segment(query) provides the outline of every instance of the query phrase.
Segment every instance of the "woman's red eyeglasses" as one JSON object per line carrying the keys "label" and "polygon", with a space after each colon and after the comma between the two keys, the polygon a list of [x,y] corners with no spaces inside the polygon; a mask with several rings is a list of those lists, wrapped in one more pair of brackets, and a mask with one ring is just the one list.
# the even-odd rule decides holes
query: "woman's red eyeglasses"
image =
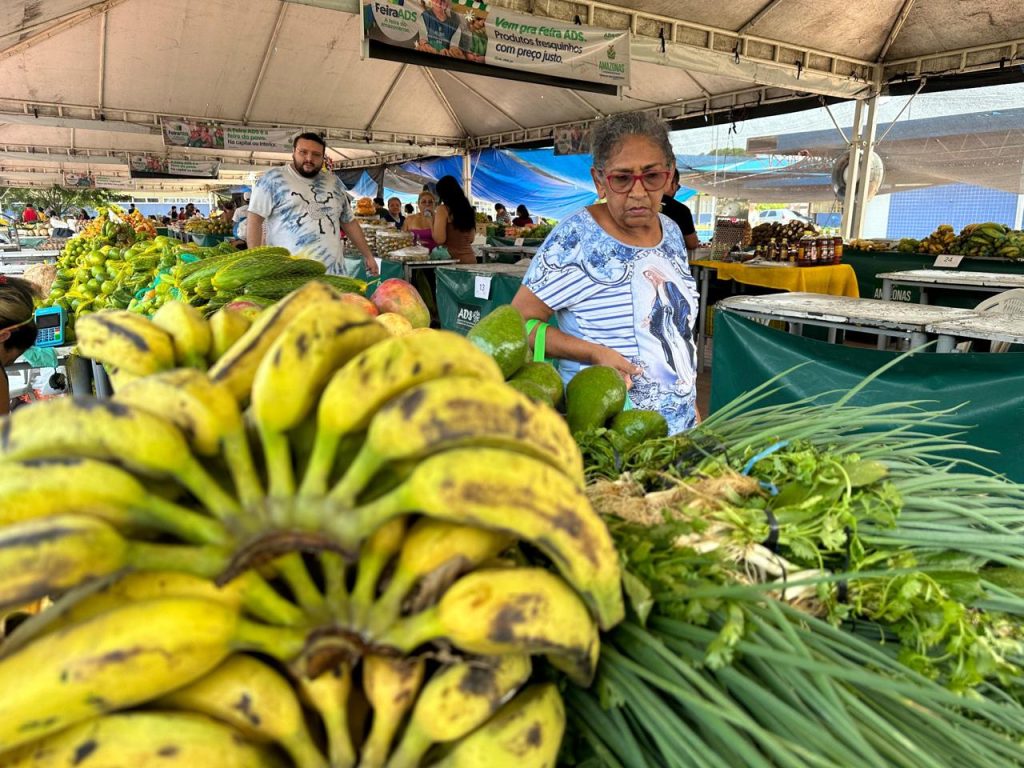
{"label": "woman's red eyeglasses", "polygon": [[622,173],[612,173],[604,176],[609,188],[615,193],[626,193],[632,190],[639,179],[644,189],[648,191],[657,191],[663,188],[671,175],[671,171],[665,170],[651,170],[640,174]]}

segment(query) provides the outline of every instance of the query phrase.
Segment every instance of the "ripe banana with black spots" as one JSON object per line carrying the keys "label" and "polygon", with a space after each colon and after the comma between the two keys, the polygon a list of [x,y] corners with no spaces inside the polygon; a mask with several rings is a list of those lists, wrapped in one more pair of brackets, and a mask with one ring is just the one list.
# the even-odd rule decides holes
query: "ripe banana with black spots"
{"label": "ripe banana with black spots", "polygon": [[379,643],[394,646],[405,654],[430,641],[444,639],[466,652],[487,655],[519,653],[545,654],[553,664],[580,685],[589,686],[595,672],[600,648],[598,628],[577,593],[555,574],[540,568],[478,569],[461,578],[445,592],[436,606],[401,620],[380,636]]}
{"label": "ripe banana with black spots", "polygon": [[245,506],[252,506],[262,497],[263,491],[247,437],[242,415],[235,400],[224,386],[213,382],[204,372],[189,368],[180,368],[133,380],[117,391],[114,400],[167,419],[180,429],[195,451],[202,456],[216,456],[222,452],[241,500]]}
{"label": "ripe banana with black spots", "polygon": [[336,301],[339,294],[327,284],[317,281],[311,281],[264,311],[236,342],[210,367],[209,374],[214,381],[223,383],[241,404],[248,401],[256,373],[260,363],[276,339],[301,312],[311,305]]}
{"label": "ripe banana with black spots", "polygon": [[379,527],[361,546],[355,582],[348,601],[350,608],[349,621],[354,628],[361,628],[365,626],[375,599],[381,574],[390,561],[401,548],[406,526],[406,518],[396,518]]}
{"label": "ripe banana with black spots", "polygon": [[123,310],[105,310],[85,315],[78,320],[75,327],[78,354],[115,367],[130,374],[146,375],[175,367],[174,345],[170,334],[141,315]]}
{"label": "ripe banana with black spots", "polygon": [[[411,528],[405,537],[390,579],[369,613],[367,631],[372,637],[390,627],[399,617],[404,602],[417,584],[421,585],[420,592],[431,592],[442,589],[463,573],[498,554],[512,543],[513,538],[503,532],[477,527],[460,525],[422,517]],[[436,585],[428,585],[423,582],[433,579],[441,582]]]}
{"label": "ripe banana with black spots", "polygon": [[413,704],[422,683],[425,667],[423,659],[411,659],[369,654],[363,657],[363,689],[373,711],[371,729],[361,748],[359,768],[381,768],[385,763],[394,737],[405,715]]}
{"label": "ripe banana with black spots", "polygon": [[254,624],[239,617],[237,610],[217,602],[193,598],[168,598],[125,604],[96,617],[45,636],[0,661],[0,753],[91,718],[151,700],[203,676],[236,650],[255,650],[282,659],[291,659],[303,649],[304,632]]}
{"label": "ripe banana with black spots", "polygon": [[240,312],[232,309],[222,308],[213,314],[208,320],[211,333],[211,344],[208,361],[211,366],[215,363],[242,337],[252,324],[251,320]]}
{"label": "ripe banana with black spots", "polygon": [[295,493],[291,450],[286,433],[300,424],[315,406],[330,375],[357,353],[388,337],[387,332],[360,309],[337,301],[311,303],[294,318],[270,346],[259,365],[252,383],[251,410],[260,431],[269,478],[270,494],[275,497],[288,497]]}
{"label": "ripe banana with black spots", "polygon": [[148,570],[172,567],[212,577],[227,564],[227,556],[220,548],[192,547],[132,541],[124,538],[113,527],[99,519],[77,515],[58,515],[45,518],[32,519],[0,528],[0,585],[0,609],[16,606],[50,595],[54,595],[94,578],[104,577],[125,568]]}
{"label": "ripe banana with black spots", "polygon": [[299,676],[298,678],[302,694],[306,701],[318,714],[327,738],[329,759],[331,768],[350,768],[355,765],[356,757],[350,733],[348,710],[352,686],[352,671],[349,662],[344,662],[314,678]]}
{"label": "ripe banana with black spots", "polygon": [[399,486],[362,506],[339,514],[328,503],[317,511],[322,529],[350,546],[362,540],[380,525],[397,516],[416,512],[440,520],[504,532],[534,545],[545,554],[591,607],[604,630],[614,626],[624,615],[619,557],[607,528],[577,484],[547,464],[520,454],[489,448],[455,449],[423,459]]}
{"label": "ripe banana with black spots", "polygon": [[151,319],[153,324],[167,332],[172,340],[176,363],[181,366],[205,370],[207,366],[206,359],[212,346],[212,334],[209,324],[198,309],[182,301],[169,301],[162,305],[153,315]]}
{"label": "ripe banana with black spots", "polygon": [[19,409],[0,422],[0,465],[13,460],[75,456],[119,461],[127,467],[151,475],[170,474],[191,492],[219,519],[229,519],[241,515],[239,504],[221,488],[195,457],[181,431],[167,420],[125,403],[91,397],[53,399],[41,404]]}
{"label": "ripe banana with black spots", "polygon": [[394,337],[376,344],[357,355],[333,375],[321,396],[318,411],[317,437],[305,477],[300,487],[300,495],[310,497],[321,496],[327,492],[341,437],[367,428],[381,406],[410,388],[435,379],[460,376],[486,381],[502,381],[503,377],[497,363],[462,336],[444,330],[405,337]]}
{"label": "ripe banana with black spots", "polygon": [[276,741],[287,751],[296,768],[326,768],[326,759],[318,750],[306,725],[301,705],[289,681],[265,663],[245,654],[235,654],[201,678],[158,699],[155,706],[170,709],[179,709],[204,714],[229,724],[254,741]]}
{"label": "ripe banana with black spots", "polygon": [[529,655],[510,654],[495,658],[487,657],[459,662],[438,670],[424,685],[417,699],[408,723],[399,742],[387,763],[387,768],[418,768],[425,753],[434,743],[446,743],[463,738],[488,720],[529,678],[532,667]]}
{"label": "ripe banana with black spots", "polygon": [[565,728],[565,712],[563,702],[556,686],[550,683],[528,687],[506,704],[485,724],[455,745],[449,753],[433,764],[433,768],[477,768],[482,765],[491,768],[551,768],[555,766]]}
{"label": "ripe banana with black spots", "polygon": [[217,586],[211,579],[181,571],[157,570],[129,572],[82,584],[60,596],[51,606],[21,623],[0,645],[0,657],[6,657],[43,635],[88,620],[127,603],[174,597],[198,598],[220,603],[271,624],[286,626],[304,626],[306,618],[303,612],[272,589],[257,572],[247,572],[223,586]]}
{"label": "ripe banana with black spots", "polygon": [[370,424],[361,450],[340,480],[329,493],[330,498],[343,505],[352,505],[374,475],[387,463],[420,459],[431,454],[457,447],[474,446],[497,448],[520,452],[546,462],[562,472],[580,487],[584,485],[582,457],[564,418],[553,409],[536,403],[503,382],[493,382],[464,377],[450,377],[424,383],[406,391],[380,408]]}
{"label": "ripe banana with black spots", "polygon": [[219,522],[147,491],[135,476],[109,463],[87,458],[71,457],[4,462],[0,468],[0,525],[61,514],[79,514],[100,518],[126,532],[157,532],[171,534],[188,543],[222,544],[227,541],[226,531]]}
{"label": "ripe banana with black spots", "polygon": [[283,764],[268,751],[246,741],[236,729],[200,714],[162,711],[144,711],[112,714],[95,718],[16,750],[10,755],[0,755],[0,768],[65,768],[72,765],[87,768],[202,768],[212,766],[219,768],[284,768]]}

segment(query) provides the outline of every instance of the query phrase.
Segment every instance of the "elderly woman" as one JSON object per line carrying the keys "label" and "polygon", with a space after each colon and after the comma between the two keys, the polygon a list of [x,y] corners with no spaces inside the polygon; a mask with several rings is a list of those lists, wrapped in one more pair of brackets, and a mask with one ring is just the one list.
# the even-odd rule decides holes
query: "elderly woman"
{"label": "elderly woman", "polygon": [[431,250],[437,245],[433,237],[433,217],[436,204],[436,197],[429,191],[425,189],[419,194],[417,205],[417,212],[406,217],[401,230],[412,233],[417,243]]}
{"label": "elderly woman", "polygon": [[37,335],[34,303],[37,296],[37,291],[34,285],[26,280],[0,275],[0,415],[6,415],[10,409],[10,399],[9,382],[5,367],[12,363],[35,343]]}
{"label": "elderly woman", "polygon": [[546,330],[546,354],[559,360],[560,373],[565,381],[588,364],[614,367],[625,379],[633,406],[661,412],[674,434],[697,424],[694,319],[697,313],[697,294],[679,227],[660,212],[661,197],[668,187],[675,161],[664,124],[649,113],[624,113],[605,118],[592,130],[593,178],[601,203],[586,207],[560,222],[539,249],[512,304],[528,319],[546,321],[555,313],[559,327]]}

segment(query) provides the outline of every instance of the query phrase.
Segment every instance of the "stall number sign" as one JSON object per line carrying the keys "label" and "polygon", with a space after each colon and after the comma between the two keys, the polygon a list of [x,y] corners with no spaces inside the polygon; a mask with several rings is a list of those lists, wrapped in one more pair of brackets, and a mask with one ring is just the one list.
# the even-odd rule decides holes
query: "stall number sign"
{"label": "stall number sign", "polygon": [[491,276],[481,276],[477,275],[474,280],[474,297],[483,300],[488,300],[490,297],[491,282],[492,278]]}
{"label": "stall number sign", "polygon": [[933,265],[935,267],[957,268],[960,264],[963,257],[960,255],[944,254],[940,254],[936,259]]}
{"label": "stall number sign", "polygon": [[524,245],[525,239],[526,238],[520,237],[515,239],[514,244],[517,247],[521,247]]}

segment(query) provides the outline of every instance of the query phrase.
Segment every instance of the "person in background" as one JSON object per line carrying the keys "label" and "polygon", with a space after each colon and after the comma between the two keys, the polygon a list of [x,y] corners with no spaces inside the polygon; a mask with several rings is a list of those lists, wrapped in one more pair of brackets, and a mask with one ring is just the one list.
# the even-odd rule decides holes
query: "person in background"
{"label": "person in background", "polygon": [[25,207],[22,213],[22,222],[27,223],[33,223],[37,222],[39,218],[38,213],[30,202]]}
{"label": "person in background", "polygon": [[373,198],[376,215],[380,218],[386,221],[390,221],[390,216],[383,197],[378,196]]}
{"label": "person in background", "polygon": [[533,221],[525,205],[519,204],[516,209],[516,216],[512,221],[512,226],[521,227],[532,225]]}
{"label": "person in background", "polygon": [[[266,244],[286,247],[293,253],[303,253],[324,263],[329,273],[356,276],[361,259],[346,257],[340,235],[342,230],[359,253],[369,276],[378,275],[377,265],[360,226],[355,219],[348,194],[339,178],[334,173],[321,173],[327,146],[319,134],[308,132],[294,138],[292,160],[288,165],[270,170],[257,181],[251,196],[246,224],[246,241],[250,249]],[[266,237],[264,241],[264,222],[266,226]]]}
{"label": "person in background", "polygon": [[401,200],[397,197],[392,196],[387,202],[387,212],[388,220],[395,224],[396,228],[400,230],[406,218],[403,212]]}
{"label": "person in background", "polygon": [[250,192],[244,192],[242,204],[236,208],[232,218],[233,224],[233,234],[236,239],[245,240],[246,236],[246,220],[248,216],[250,195]]}
{"label": "person in background", "polygon": [[[38,296],[38,291],[32,283],[19,278],[0,276],[0,362],[4,369],[11,364],[36,342],[37,330],[35,319],[35,300]],[[0,380],[0,416],[10,412],[10,393],[8,376],[5,369]]]}
{"label": "person in background", "polygon": [[512,220],[511,216],[504,205],[501,203],[496,203],[494,207],[495,209],[495,223],[504,226],[512,226]]}
{"label": "person in background", "polygon": [[437,190],[440,203],[436,210],[432,224],[432,234],[435,242],[446,247],[451,257],[463,264],[476,264],[477,260],[471,245],[476,234],[476,221],[475,210],[465,195],[457,180],[452,175],[446,175],[437,181]]}
{"label": "person in background", "polygon": [[177,206],[172,206],[169,215],[169,219],[173,221],[178,221],[178,211]]}
{"label": "person in background", "polygon": [[403,210],[406,217],[414,213],[414,206],[410,203],[406,203],[403,207]]}
{"label": "person in background", "polygon": [[51,231],[51,237],[58,238],[67,238],[73,234],[67,223],[62,216],[58,216],[55,210],[51,209],[48,212],[49,224]]}
{"label": "person in background", "polygon": [[128,214],[132,214],[136,211],[136,207],[134,203],[130,203],[128,210]]}
{"label": "person in background", "polygon": [[417,206],[419,211],[406,217],[405,221],[402,227],[402,231],[411,232],[416,240],[417,244],[432,250],[437,244],[433,237],[433,218],[436,201],[433,193],[425,189],[419,194]]}
{"label": "person in background", "polygon": [[672,176],[674,156],[664,123],[651,113],[620,113],[599,121],[591,131],[592,175],[601,202],[584,208],[559,222],[537,252],[512,303],[526,319],[547,320],[556,313],[559,328],[546,328],[546,354],[559,360],[559,372],[567,383],[583,366],[604,365],[616,369],[626,381],[630,401],[636,408],[658,410],[667,420],[671,434],[692,428],[699,420],[696,408],[696,350],[693,327],[698,305],[696,285],[690,271],[680,229],[659,210]]}
{"label": "person in background", "polygon": [[181,212],[180,217],[183,221],[193,217],[197,215],[195,207],[193,203],[188,203],[185,207]]}
{"label": "person in background", "polygon": [[669,187],[662,199],[661,212],[667,216],[679,226],[689,255],[699,246],[699,239],[696,232],[692,215],[688,206],[674,199],[680,187],[678,168],[675,168]]}

